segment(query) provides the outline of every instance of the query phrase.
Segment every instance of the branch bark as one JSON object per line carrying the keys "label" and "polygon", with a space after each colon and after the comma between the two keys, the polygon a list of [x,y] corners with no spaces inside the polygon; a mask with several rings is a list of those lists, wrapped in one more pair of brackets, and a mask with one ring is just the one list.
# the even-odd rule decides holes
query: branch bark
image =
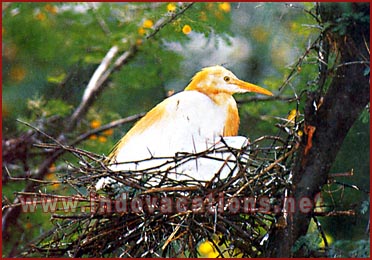
{"label": "branch bark", "polygon": [[[365,75],[367,63],[360,63],[361,60],[369,62],[369,41],[369,25],[359,20],[353,20],[344,24],[346,31],[345,35],[336,30],[340,25],[336,20],[341,17],[347,17],[344,10],[349,10],[349,17],[357,17],[352,14],[361,13],[365,16],[369,16],[369,3],[320,3],[320,13],[323,23],[330,23],[331,27],[326,30],[324,38],[329,46],[333,46],[333,52],[337,52],[340,58],[335,75],[324,97],[320,98],[319,93],[309,93],[305,111],[305,127],[311,127],[315,130],[312,136],[304,136],[302,145],[298,153],[293,174],[293,181],[292,194],[297,204],[303,197],[314,198],[326,182],[329,171],[342,144],[345,137],[355,121],[369,102],[369,75]],[[300,212],[297,205],[295,213],[287,218],[287,224],[285,228],[275,228],[270,236],[266,253],[266,257],[302,257],[306,256],[305,250],[301,249],[296,252],[292,252],[292,247],[298,238],[306,234],[313,212],[307,214]],[[315,101],[319,108],[315,110],[314,103]],[[343,67],[342,64],[351,64]]]}

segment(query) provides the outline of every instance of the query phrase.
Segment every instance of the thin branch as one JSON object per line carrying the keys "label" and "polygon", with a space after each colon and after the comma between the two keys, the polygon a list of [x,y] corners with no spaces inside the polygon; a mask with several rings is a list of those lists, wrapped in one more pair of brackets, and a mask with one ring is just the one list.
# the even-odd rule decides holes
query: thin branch
{"label": "thin branch", "polygon": [[29,177],[26,174],[26,177],[15,177],[11,176],[10,172],[9,171],[7,166],[4,166],[6,172],[9,179],[9,180],[16,181],[32,181],[37,183],[54,184],[59,184],[63,182],[61,181],[56,181],[42,180]]}
{"label": "thin branch", "polygon": [[96,19],[102,30],[106,35],[108,37],[112,36],[111,35],[111,32],[107,24],[101,15],[98,13],[96,4],[92,2],[90,3],[88,3],[91,9],[93,10],[93,14],[94,14]]}
{"label": "thin branch", "polygon": [[354,172],[352,168],[350,171],[339,173],[331,173],[327,176],[331,178],[340,177],[349,177],[353,176]]}
{"label": "thin branch", "polygon": [[60,142],[60,141],[49,135],[43,131],[32,125],[26,122],[19,119],[17,119],[15,120],[25,125],[30,128],[31,128],[37,132],[43,135],[49,139],[50,139],[57,144],[63,148],[64,147],[66,146]]}
{"label": "thin branch", "polygon": [[355,216],[356,214],[354,210],[342,210],[344,211],[339,211],[323,212],[314,212],[313,214],[316,216],[328,217],[333,216]]}
{"label": "thin branch", "polygon": [[354,61],[350,62],[347,62],[340,64],[335,67],[336,70],[341,67],[346,66],[354,65],[359,64],[365,64],[369,66],[370,64],[370,62],[368,61]]}
{"label": "thin branch", "polygon": [[320,36],[310,44],[307,48],[303,54],[292,67],[294,67],[293,68],[289,74],[286,79],[279,88],[279,92],[282,92],[285,86],[287,86],[290,81],[297,75],[298,71],[298,66],[299,68],[305,59],[309,54],[311,50],[313,50],[318,43],[320,39]]}
{"label": "thin branch", "polygon": [[252,102],[271,101],[285,101],[290,103],[298,100],[300,98],[298,98],[291,96],[283,96],[279,95],[271,96],[260,96],[256,95],[258,96],[249,96],[242,98],[236,100],[237,104],[242,104]]}
{"label": "thin branch", "polygon": [[146,36],[146,39],[149,39],[153,37],[163,28],[168,24],[175,20],[177,18],[189,9],[194,3],[188,3],[185,7],[178,12],[176,13],[172,13],[170,17],[167,19],[160,19],[155,25],[153,32]]}
{"label": "thin branch", "polygon": [[271,170],[271,169],[275,167],[281,162],[287,158],[294,153],[297,149],[296,147],[292,148],[293,149],[287,152],[281,157],[276,160],[268,166],[263,169],[256,175],[241,187],[232,197],[236,197],[237,196],[245,189],[250,186],[253,182],[254,181],[258,179],[264,174]]}
{"label": "thin branch", "polygon": [[87,139],[91,136],[105,131],[122,125],[128,123],[135,121],[139,119],[145,115],[144,111],[143,113],[136,114],[131,116],[113,121],[107,124],[100,127],[84,133],[79,136],[68,145],[72,145],[71,146],[78,144],[83,141]]}

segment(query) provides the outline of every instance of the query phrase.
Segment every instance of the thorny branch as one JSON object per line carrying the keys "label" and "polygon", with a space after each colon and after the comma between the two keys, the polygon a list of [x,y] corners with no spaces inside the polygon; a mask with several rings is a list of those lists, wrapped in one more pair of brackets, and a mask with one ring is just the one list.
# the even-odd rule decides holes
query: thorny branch
{"label": "thorny branch", "polygon": [[303,54],[297,61],[293,66],[292,64],[293,69],[290,72],[286,79],[281,85],[279,88],[279,92],[282,92],[284,89],[297,74],[299,71],[299,69],[304,61],[307,56],[308,58],[309,53],[313,50],[314,50],[317,45],[318,45],[320,38],[320,36],[310,44],[309,44],[307,48]]}

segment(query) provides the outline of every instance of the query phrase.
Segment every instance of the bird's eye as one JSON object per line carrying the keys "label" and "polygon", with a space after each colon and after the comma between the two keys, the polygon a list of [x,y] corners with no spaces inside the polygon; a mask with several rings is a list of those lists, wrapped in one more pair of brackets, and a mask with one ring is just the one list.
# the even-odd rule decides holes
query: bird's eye
{"label": "bird's eye", "polygon": [[224,79],[225,82],[229,82],[230,81],[230,77],[229,76],[225,76]]}

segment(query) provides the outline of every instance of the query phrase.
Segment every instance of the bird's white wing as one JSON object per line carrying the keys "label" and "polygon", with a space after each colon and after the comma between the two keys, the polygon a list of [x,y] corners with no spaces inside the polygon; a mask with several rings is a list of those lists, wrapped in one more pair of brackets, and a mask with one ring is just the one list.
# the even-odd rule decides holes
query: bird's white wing
{"label": "bird's white wing", "polygon": [[[224,111],[218,106],[207,96],[197,91],[184,91],[173,96],[165,100],[158,105],[143,118],[141,123],[142,125],[136,132],[130,133],[130,137],[124,144],[119,147],[115,157],[115,162],[121,162],[136,161],[156,157],[166,157],[173,156],[179,152],[184,152],[193,153],[204,150],[212,145],[219,139],[223,132],[225,115],[226,111]],[[150,118],[146,118],[149,114]]]}
{"label": "bird's white wing", "polygon": [[[221,139],[211,147],[213,149],[198,151],[205,155],[203,156],[190,158],[186,156],[176,162],[174,160],[167,163],[167,159],[156,159],[148,160],[134,164],[135,163],[130,163],[114,165],[110,166],[114,170],[128,170],[139,171],[149,169],[148,172],[150,176],[148,182],[153,186],[158,184],[162,178],[158,173],[161,170],[166,170],[171,167],[172,169],[168,171],[167,176],[170,179],[181,181],[194,181],[210,181],[218,174],[218,179],[224,179],[229,176],[234,177],[240,169],[237,163],[238,159],[243,165],[249,157],[247,153],[237,155],[237,153],[232,153],[229,149],[243,150],[249,143],[247,138],[242,136],[233,136],[229,137],[224,137],[222,142]],[[96,185],[96,190],[100,189],[108,184],[115,183],[114,179],[108,178],[101,178]]]}
{"label": "bird's white wing", "polygon": [[[192,179],[201,180],[210,180],[219,169],[222,168],[221,176],[227,176],[231,171],[231,165],[224,162],[228,158],[232,160],[236,158],[229,152],[217,153],[211,154],[220,160],[204,158],[195,158],[184,163],[176,162],[172,159],[176,154],[183,153],[194,153],[203,152],[216,145],[219,146],[226,145],[220,142],[225,123],[226,113],[207,96],[197,91],[184,91],[173,96],[165,100],[148,113],[133,129],[128,132],[129,138],[123,143],[118,145],[113,162],[108,166],[112,171],[120,171],[166,170],[171,168],[168,178],[179,180],[188,180]],[[224,137],[225,142],[229,146],[240,148],[246,143],[246,137]],[[106,178],[99,181],[96,186],[99,189],[107,183],[111,182],[111,178]],[[160,175],[156,180],[161,180]]]}
{"label": "bird's white wing", "polygon": [[[197,180],[209,181],[218,173],[218,179],[224,179],[229,175],[233,176],[240,170],[237,166],[237,160],[244,164],[247,159],[248,154],[238,154],[238,151],[247,146],[249,143],[247,138],[243,136],[231,136],[229,137],[223,137],[223,140],[218,141],[213,148],[212,152],[209,152],[204,158],[204,156],[190,160],[185,163],[178,166],[174,177],[178,180],[183,180],[193,178]],[[230,148],[236,149],[236,153],[231,153]]]}

